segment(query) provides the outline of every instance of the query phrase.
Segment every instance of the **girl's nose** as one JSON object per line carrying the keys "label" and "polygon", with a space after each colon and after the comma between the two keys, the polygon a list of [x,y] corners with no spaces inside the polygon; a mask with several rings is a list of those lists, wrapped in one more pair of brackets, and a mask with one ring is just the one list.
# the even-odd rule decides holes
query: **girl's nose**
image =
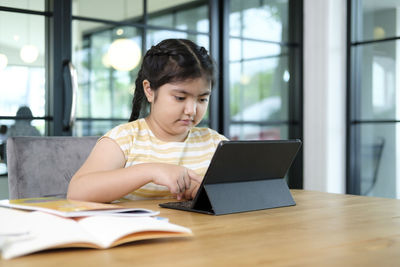
{"label": "girl's nose", "polygon": [[196,109],[197,105],[196,101],[190,100],[189,99],[186,103],[185,107],[185,111],[184,111],[186,115],[193,116],[196,114]]}

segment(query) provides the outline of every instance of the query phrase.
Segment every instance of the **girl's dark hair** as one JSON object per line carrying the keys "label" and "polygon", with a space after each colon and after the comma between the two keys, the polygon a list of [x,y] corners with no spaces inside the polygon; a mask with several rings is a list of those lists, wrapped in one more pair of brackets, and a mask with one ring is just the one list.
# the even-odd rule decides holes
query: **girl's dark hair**
{"label": "girl's dark hair", "polygon": [[203,77],[214,84],[214,64],[212,59],[205,48],[201,47],[189,40],[183,39],[167,39],[152,47],[146,52],[143,58],[142,64],[135,82],[135,87],[134,96],[132,102],[132,110],[129,122],[138,119],[141,113],[145,108],[148,103],[144,93],[143,84],[143,80],[149,80],[151,89],[155,91],[163,85],[167,83],[177,82],[197,78]]}

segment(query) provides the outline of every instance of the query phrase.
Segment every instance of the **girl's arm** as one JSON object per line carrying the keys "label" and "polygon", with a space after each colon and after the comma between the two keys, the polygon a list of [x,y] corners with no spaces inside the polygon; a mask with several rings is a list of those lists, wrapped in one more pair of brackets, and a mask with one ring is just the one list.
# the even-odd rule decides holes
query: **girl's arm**
{"label": "girl's arm", "polygon": [[182,198],[185,191],[191,187],[191,180],[201,181],[201,179],[196,173],[181,166],[161,163],[150,163],[138,164],[130,167],[124,168],[125,162],[125,157],[119,146],[111,138],[102,138],[95,146],[92,151],[87,160],[71,179],[68,190],[67,198],[72,199],[101,202],[109,202],[120,198],[150,182],[167,186],[172,194],[177,194],[178,199]]}

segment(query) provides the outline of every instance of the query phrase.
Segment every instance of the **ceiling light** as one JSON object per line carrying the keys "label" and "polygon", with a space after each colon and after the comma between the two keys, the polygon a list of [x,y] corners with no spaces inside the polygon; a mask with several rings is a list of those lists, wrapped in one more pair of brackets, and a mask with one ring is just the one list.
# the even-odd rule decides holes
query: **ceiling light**
{"label": "ceiling light", "polygon": [[384,28],[379,26],[375,26],[377,27],[374,27],[373,31],[373,35],[374,39],[381,39],[385,38],[386,33],[385,32]]}
{"label": "ceiling light", "polygon": [[116,32],[117,35],[119,36],[123,34],[124,32],[125,31],[121,28],[119,28]]}
{"label": "ceiling light", "polygon": [[102,64],[106,67],[108,68],[111,67],[108,53],[107,53],[103,55],[102,58]]}
{"label": "ceiling light", "polygon": [[20,56],[22,60],[26,63],[32,63],[36,61],[38,57],[39,53],[39,52],[36,46],[32,45],[24,45],[21,50],[20,52]]}
{"label": "ceiling light", "polygon": [[240,83],[243,85],[248,85],[250,83],[250,79],[251,79],[248,75],[244,74],[242,74],[240,78]]}
{"label": "ceiling light", "polygon": [[140,60],[141,56],[141,50],[139,46],[133,41],[129,39],[116,39],[110,46],[108,50],[108,57],[109,63],[114,69],[124,71],[129,71],[135,68],[138,64]]}

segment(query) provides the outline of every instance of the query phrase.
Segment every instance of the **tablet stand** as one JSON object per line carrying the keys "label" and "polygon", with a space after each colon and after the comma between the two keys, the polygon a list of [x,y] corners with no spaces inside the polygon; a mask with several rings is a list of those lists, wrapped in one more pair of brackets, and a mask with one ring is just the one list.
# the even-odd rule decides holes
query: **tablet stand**
{"label": "tablet stand", "polygon": [[227,183],[205,184],[199,197],[193,209],[202,212],[210,213],[216,215],[221,215],[225,214],[249,211],[297,205],[293,199],[286,182],[282,177],[277,179],[271,179],[251,181]]}

